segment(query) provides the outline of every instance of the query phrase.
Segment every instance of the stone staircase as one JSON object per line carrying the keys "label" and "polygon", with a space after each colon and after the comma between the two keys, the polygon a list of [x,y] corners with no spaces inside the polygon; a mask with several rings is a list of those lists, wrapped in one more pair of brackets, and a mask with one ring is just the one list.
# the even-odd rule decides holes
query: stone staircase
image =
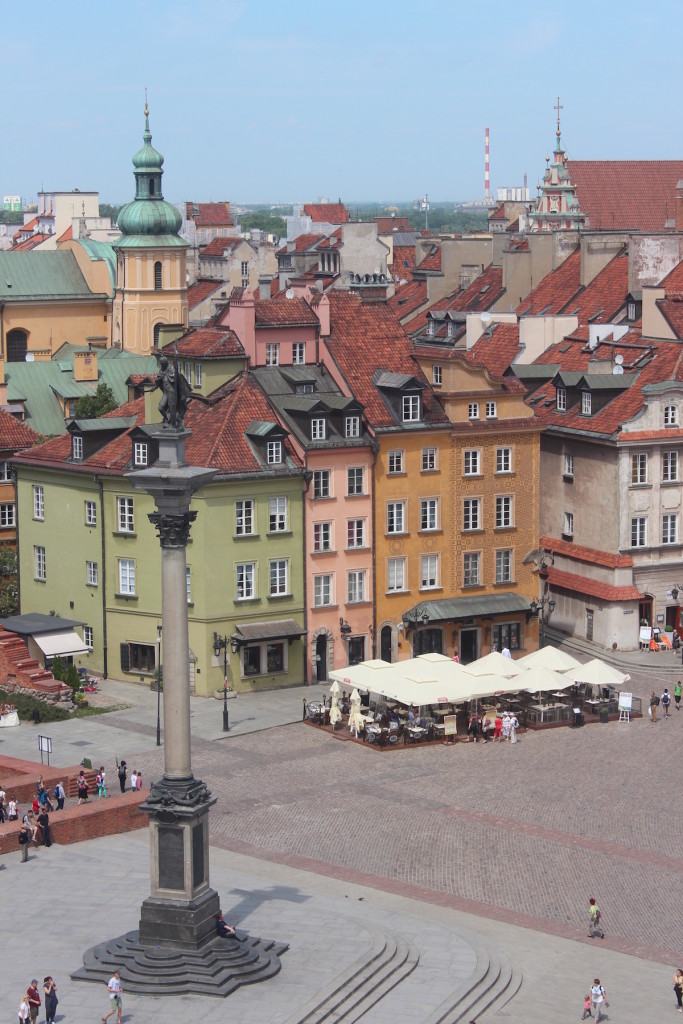
{"label": "stone staircase", "polygon": [[598,658],[612,665],[621,671],[629,673],[651,673],[668,678],[683,678],[683,665],[681,659],[681,652],[667,651],[652,652],[648,650],[620,651],[606,650],[597,644],[582,638],[567,635],[559,631],[554,631],[550,625],[545,627],[546,640],[548,644],[562,649],[573,655],[580,655],[587,659]]}
{"label": "stone staircase", "polygon": [[18,635],[0,626],[0,685],[6,685],[8,690],[15,688],[24,691],[33,691],[37,694],[55,700],[71,696],[71,689],[63,683],[54,679],[52,673],[41,667],[37,661],[30,655],[26,645]]}
{"label": "stone staircase", "polygon": [[477,966],[471,977],[451,994],[430,1014],[420,1024],[459,1024],[466,1021],[476,1020],[486,1012],[491,1016],[511,1000],[521,987],[522,976],[499,950],[492,949],[475,942],[470,934],[468,941],[475,949],[477,956]]}

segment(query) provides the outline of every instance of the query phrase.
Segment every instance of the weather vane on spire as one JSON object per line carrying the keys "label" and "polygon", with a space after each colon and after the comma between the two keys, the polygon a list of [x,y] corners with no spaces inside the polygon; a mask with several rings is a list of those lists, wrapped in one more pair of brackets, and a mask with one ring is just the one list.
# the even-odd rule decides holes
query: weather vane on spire
{"label": "weather vane on spire", "polygon": [[559,139],[561,133],[560,130],[560,112],[563,108],[563,105],[560,104],[560,98],[558,95],[557,103],[554,107],[557,113],[557,127],[556,134]]}

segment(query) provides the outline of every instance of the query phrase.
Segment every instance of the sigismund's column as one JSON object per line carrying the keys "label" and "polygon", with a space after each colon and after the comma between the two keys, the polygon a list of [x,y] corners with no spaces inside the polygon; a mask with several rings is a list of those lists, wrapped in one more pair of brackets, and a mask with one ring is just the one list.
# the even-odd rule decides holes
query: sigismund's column
{"label": "sigismund's column", "polygon": [[151,494],[157,510],[148,517],[159,534],[162,554],[162,627],[164,642],[164,776],[153,784],[143,807],[150,819],[151,894],[142,904],[139,931],[139,945],[197,950],[216,937],[216,919],[220,909],[218,895],[209,885],[209,850],[208,811],[215,801],[205,784],[192,776],[191,761],[189,651],[186,582],[186,547],[191,525],[197,513],[189,510],[192,493],[215,477],[215,470],[188,466],[185,460],[185,441],[191,431],[166,424],[147,431],[150,441],[159,445],[159,457],[153,466],[127,474],[133,486]]}

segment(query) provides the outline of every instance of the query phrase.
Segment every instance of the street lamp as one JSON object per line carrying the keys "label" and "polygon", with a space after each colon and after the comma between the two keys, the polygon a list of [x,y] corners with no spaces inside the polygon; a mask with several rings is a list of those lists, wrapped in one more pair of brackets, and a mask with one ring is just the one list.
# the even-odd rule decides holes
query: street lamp
{"label": "street lamp", "polygon": [[429,622],[429,614],[425,605],[421,604],[402,615],[403,622],[406,629],[412,628],[414,632],[413,641],[413,654],[423,653],[417,650],[418,627],[421,625],[425,628]]}
{"label": "street lamp", "polygon": [[229,644],[232,652],[236,653],[239,648],[239,644],[235,640],[231,640],[226,636],[220,636],[214,631],[213,651],[216,658],[219,658],[221,650],[223,651],[224,661],[224,694],[223,717],[223,731],[229,731],[229,715],[227,703],[227,653]]}
{"label": "street lamp", "polygon": [[161,643],[162,625],[158,623],[157,628],[157,715],[156,738],[156,745],[160,746],[161,744],[160,702],[161,684]]}
{"label": "street lamp", "polygon": [[533,618],[538,618],[539,622],[539,648],[544,647],[545,637],[545,626],[547,619],[544,610],[547,605],[548,611],[548,616],[554,611],[555,605],[555,600],[549,596],[542,596],[539,601],[531,600],[529,610],[526,614],[528,623]]}

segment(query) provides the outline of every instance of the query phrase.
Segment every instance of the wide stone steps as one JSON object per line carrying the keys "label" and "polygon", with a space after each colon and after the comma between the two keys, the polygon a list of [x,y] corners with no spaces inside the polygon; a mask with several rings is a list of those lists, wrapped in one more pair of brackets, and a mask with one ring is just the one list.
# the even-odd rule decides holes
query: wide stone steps
{"label": "wide stone steps", "polygon": [[421,1024],[458,1024],[465,1021],[476,1020],[487,1011],[491,1013],[509,1001],[521,987],[522,977],[499,950],[489,948],[472,940],[472,936],[468,934],[468,941],[477,954],[477,965],[475,971],[462,985],[457,988],[432,1012],[425,1017]]}
{"label": "wide stone steps", "polygon": [[284,1024],[323,1024],[327,1022],[343,1022],[350,1024],[358,1020],[382,999],[386,994],[415,970],[419,961],[419,954],[415,946],[400,936],[366,923],[363,927],[371,936],[371,947],[343,972],[326,988],[318,992],[303,1008],[298,1008]]}
{"label": "wide stone steps", "polygon": [[577,637],[567,635],[546,626],[545,633],[548,644],[565,650],[569,653],[582,655],[587,658],[600,658],[622,671],[630,674],[634,672],[655,672],[657,676],[664,676],[668,678],[679,678],[683,676],[683,667],[681,659],[682,651],[618,651],[606,650],[593,642]]}

